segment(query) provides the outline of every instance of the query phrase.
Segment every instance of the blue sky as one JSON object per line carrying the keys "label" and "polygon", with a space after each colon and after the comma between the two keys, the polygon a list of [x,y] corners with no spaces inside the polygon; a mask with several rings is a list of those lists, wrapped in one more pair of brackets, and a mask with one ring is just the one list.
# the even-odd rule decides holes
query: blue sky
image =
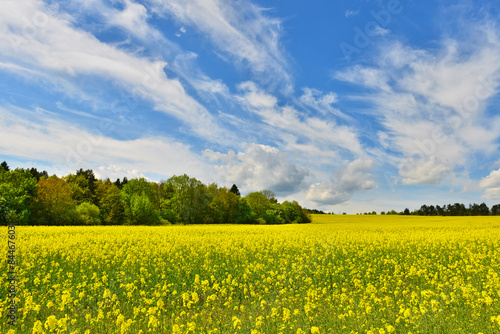
{"label": "blue sky", "polygon": [[34,167],[63,176],[80,168],[91,168],[99,178],[145,177],[157,181],[185,173],[206,183],[215,182],[222,186],[238,185],[243,194],[263,189],[273,189],[279,200],[296,199],[306,207],[350,213],[419,207],[423,204],[486,202],[489,206],[500,203],[500,115],[499,111],[500,69],[500,5],[493,1],[340,1],[94,0],[53,1],[5,0],[0,2],[0,158],[13,167]]}

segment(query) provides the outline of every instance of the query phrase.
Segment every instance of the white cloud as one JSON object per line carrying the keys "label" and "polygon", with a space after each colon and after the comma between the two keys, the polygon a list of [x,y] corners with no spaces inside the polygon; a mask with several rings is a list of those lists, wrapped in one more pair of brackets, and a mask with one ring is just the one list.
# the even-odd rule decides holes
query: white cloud
{"label": "white cloud", "polygon": [[224,164],[216,166],[218,174],[225,184],[229,185],[234,183],[239,187],[242,192],[249,192],[269,189],[273,191],[278,195],[288,195],[299,191],[303,188],[306,178],[309,174],[308,170],[299,166],[290,160],[288,154],[279,151],[277,148],[264,145],[251,144],[242,152],[235,154],[232,150],[225,154],[208,150],[204,151],[204,156],[211,161],[221,160]]}
{"label": "white cloud", "polygon": [[487,176],[480,181],[479,185],[483,188],[487,188],[500,187],[500,169],[492,171],[492,172]]}
{"label": "white cloud", "polygon": [[55,119],[47,119],[46,115],[13,107],[4,108],[0,107],[0,151],[4,154],[32,160],[48,161],[54,164],[52,172],[57,169],[57,175],[65,175],[79,168],[98,168],[99,175],[106,177],[116,176],[117,170],[113,171],[112,166],[117,166],[128,175],[139,175],[137,171],[145,174],[168,175],[187,173],[193,177],[208,178],[206,171],[210,167],[199,156],[191,151],[189,146],[176,142],[169,138],[163,137],[148,137],[131,140],[116,140],[106,135],[116,126],[112,123],[102,123],[99,128],[92,130],[86,130],[65,122]]}
{"label": "white cloud", "polygon": [[482,198],[487,199],[500,199],[500,187],[495,187],[497,188],[490,188],[486,189],[482,197]]}
{"label": "white cloud", "polygon": [[240,2],[236,3],[224,0],[149,0],[153,10],[160,15],[168,13],[185,26],[193,26],[202,34],[207,36],[223,53],[238,63],[247,65],[254,74],[263,82],[283,85],[284,90],[288,92],[292,91],[292,80],[288,63],[280,41],[282,33],[281,23],[279,19],[266,16],[264,10],[249,2]]}
{"label": "white cloud", "polygon": [[303,95],[299,97],[299,101],[302,107],[316,111],[326,116],[329,114],[336,116],[344,120],[352,120],[352,118],[331,105],[338,103],[338,97],[336,93],[330,92],[325,94],[321,91],[317,89],[307,87],[303,89]]}
{"label": "white cloud", "polygon": [[109,165],[105,166],[100,166],[93,169],[95,175],[97,179],[103,179],[101,180],[109,179],[113,181],[119,178],[127,177],[127,179],[144,178],[145,176],[143,173],[136,169],[128,170],[116,165]]}
{"label": "white cloud", "polygon": [[[119,87],[126,89],[129,93],[151,101],[157,110],[180,119],[192,128],[192,133],[209,140],[225,142],[231,136],[221,129],[216,118],[186,92],[179,80],[167,78],[163,69],[164,62],[131,55],[117,48],[101,42],[92,35],[74,27],[66,14],[57,16],[46,11],[41,2],[27,0],[22,2],[12,1],[3,1],[0,6],[0,54],[7,60],[3,62],[11,65],[12,72],[21,67],[26,71],[41,72],[46,80],[50,80],[57,85],[59,81],[78,83],[77,77],[90,75],[104,79]],[[132,16],[143,22],[145,14],[141,6],[128,1],[125,11],[125,19]],[[30,27],[30,33],[26,33],[26,26]],[[27,18],[37,18],[32,22]]]}
{"label": "white cloud", "polygon": [[389,31],[391,30],[385,29],[377,25],[371,32],[371,35],[374,36],[383,36],[391,32]]}
{"label": "white cloud", "polygon": [[357,159],[349,163],[344,170],[340,171],[336,179],[332,182],[323,182],[312,184],[306,195],[306,199],[320,204],[333,205],[348,201],[356,192],[367,190],[377,187],[377,184],[372,180],[373,176],[367,172],[373,168],[374,164],[372,160]]}
{"label": "white cloud", "polygon": [[487,199],[500,199],[500,169],[490,171],[490,174],[479,181],[479,186],[484,189],[484,194],[483,192],[482,198]]}
{"label": "white cloud", "polygon": [[357,16],[359,14],[359,10],[347,10],[345,13],[346,18],[353,17],[353,16]]}
{"label": "white cloud", "polygon": [[[327,155],[333,152],[342,151],[343,154],[353,154],[357,156],[361,156],[365,155],[363,148],[359,140],[358,135],[355,129],[345,125],[339,125],[334,121],[308,115],[289,105],[279,107],[277,97],[265,92],[253,82],[247,82],[238,86],[242,92],[237,98],[243,107],[261,117],[262,121],[268,126],[262,129],[265,133],[272,134],[283,142],[287,151],[292,150],[299,150],[303,147],[302,153],[308,156],[318,150]],[[324,102],[319,102],[306,95],[302,103],[316,104],[323,103],[323,108],[328,107],[324,105],[334,100],[333,95],[329,95],[323,96]],[[315,146],[316,150],[309,151],[310,146]]]}
{"label": "white cloud", "polygon": [[[468,29],[470,41],[476,47],[469,49],[462,47],[470,44],[446,38],[442,40],[442,48],[432,52],[406,46],[399,42],[390,41],[380,45],[380,50],[373,58],[373,66],[355,65],[343,71],[334,74],[334,78],[370,89],[364,95],[353,97],[361,101],[373,103],[371,114],[384,128],[378,136],[381,145],[386,151],[386,161],[400,167],[399,173],[405,184],[437,184],[458,169],[469,168],[471,163],[471,155],[479,154],[491,155],[497,152],[500,129],[500,116],[483,117],[486,109],[492,98],[498,94],[500,81],[500,45],[496,28],[491,25],[485,24],[479,27],[471,25]],[[407,168],[409,160],[412,168]],[[458,180],[451,176],[448,180]]]}
{"label": "white cloud", "polygon": [[142,39],[149,38],[153,36],[156,37],[159,35],[157,31],[153,29],[151,29],[147,22],[149,16],[146,8],[142,5],[129,0],[123,0],[125,7],[122,11],[115,10],[113,14],[110,18],[109,23],[126,29],[128,32],[132,33]]}
{"label": "white cloud", "polygon": [[407,160],[400,170],[399,174],[402,178],[402,184],[419,184],[436,185],[440,183],[446,175],[447,176],[451,171],[450,167],[438,162],[435,156],[432,156],[429,160],[425,161],[418,161]]}

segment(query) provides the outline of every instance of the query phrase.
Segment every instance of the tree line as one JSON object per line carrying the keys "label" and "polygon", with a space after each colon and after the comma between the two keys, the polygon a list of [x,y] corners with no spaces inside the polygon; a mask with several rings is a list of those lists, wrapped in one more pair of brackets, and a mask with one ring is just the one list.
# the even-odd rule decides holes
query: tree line
{"label": "tree line", "polygon": [[0,225],[14,224],[19,225],[150,225],[173,224],[263,224],[311,223],[311,215],[295,201],[278,203],[273,192],[269,190],[254,192],[242,197],[236,184],[230,188],[220,187],[213,183],[207,185],[196,179],[186,175],[174,176],[165,181],[151,182],[142,177],[129,180],[125,177],[114,181],[97,179],[93,171],[80,169],[76,173],[60,177],[55,175],[49,176],[46,171],[40,172],[35,168],[27,169],[18,168],[11,170],[5,161],[0,166]]}
{"label": "tree line", "polygon": [[[441,206],[437,205],[422,205],[420,209],[411,211],[407,208],[400,212],[393,210],[386,212],[382,211],[380,215],[408,215],[431,216],[477,216],[500,215],[500,204],[493,205],[490,209],[484,202],[480,204],[473,203],[468,205],[468,207],[461,203],[449,204]],[[377,214],[374,210],[373,212],[363,214]]]}

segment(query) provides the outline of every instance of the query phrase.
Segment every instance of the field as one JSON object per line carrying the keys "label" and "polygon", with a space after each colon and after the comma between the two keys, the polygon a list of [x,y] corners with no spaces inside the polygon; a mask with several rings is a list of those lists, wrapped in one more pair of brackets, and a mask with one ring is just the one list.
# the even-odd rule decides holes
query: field
{"label": "field", "polygon": [[[0,333],[373,333],[500,333],[500,218],[491,217],[321,216],[315,215],[313,224],[274,226],[243,226],[239,225],[139,227],[16,227],[18,320],[15,328],[3,321],[0,325]],[[6,292],[9,286],[6,272],[2,270],[1,319],[6,319],[8,300]],[[7,245],[7,227],[0,242]],[[7,256],[2,256],[2,268],[7,268]]]}

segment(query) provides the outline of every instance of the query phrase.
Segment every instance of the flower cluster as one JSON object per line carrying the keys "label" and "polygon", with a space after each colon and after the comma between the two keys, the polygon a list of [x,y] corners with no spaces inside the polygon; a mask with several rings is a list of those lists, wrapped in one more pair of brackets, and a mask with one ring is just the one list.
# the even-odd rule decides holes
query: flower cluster
{"label": "flower cluster", "polygon": [[[1,333],[121,333],[294,333],[320,334],[335,333],[491,333],[500,331],[500,221],[485,217],[380,217],[315,215],[316,223],[307,225],[263,226],[222,225],[149,227],[139,226],[48,227],[19,227],[18,304],[18,322],[15,328],[0,323]],[[0,312],[5,312],[8,300],[2,296]]]}

